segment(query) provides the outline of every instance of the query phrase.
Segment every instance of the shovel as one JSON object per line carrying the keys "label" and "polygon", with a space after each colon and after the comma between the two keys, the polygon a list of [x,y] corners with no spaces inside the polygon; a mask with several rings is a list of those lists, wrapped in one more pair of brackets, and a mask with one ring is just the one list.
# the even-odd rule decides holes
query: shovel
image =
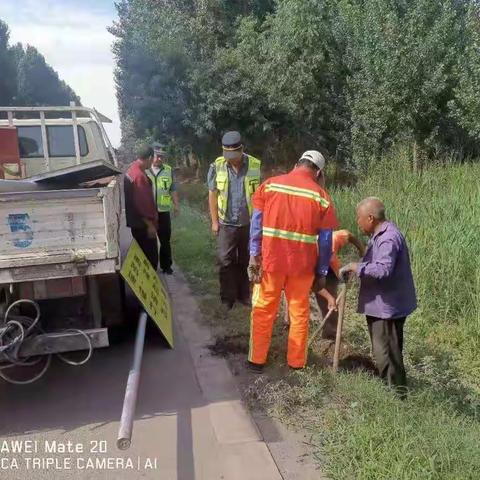
{"label": "shovel", "polygon": [[338,319],[335,346],[332,369],[335,374],[338,370],[341,339],[342,335],[343,323],[345,308],[347,288],[347,282],[343,282],[340,286],[340,292],[338,296]]}
{"label": "shovel", "polygon": [[[308,346],[310,348],[316,337],[323,329],[327,321],[331,315],[333,311],[336,311],[334,309],[330,309],[317,327],[309,337]],[[343,296],[345,291],[341,290],[340,289],[340,293],[337,296],[337,304],[339,304],[342,295]]]}
{"label": "shovel", "polygon": [[[339,292],[337,296],[337,303],[338,317],[333,362],[333,372],[336,373],[338,369],[340,349],[343,326],[343,321],[345,308],[347,285],[346,281],[340,284]],[[321,332],[328,319],[334,310],[330,309],[325,316],[319,325],[311,335],[308,342],[308,347],[310,348],[317,335]]]}
{"label": "shovel", "polygon": [[[336,336],[332,370],[335,374],[338,370],[340,350],[343,326],[344,313],[345,309],[347,286],[348,279],[342,280],[337,297],[337,304],[338,316]],[[308,348],[310,348],[318,333],[322,331],[323,327],[334,310],[330,309],[322,320],[320,324],[310,336],[308,343]],[[289,320],[287,304],[285,296],[283,294],[283,299],[285,311],[284,316],[284,326],[289,327]]]}

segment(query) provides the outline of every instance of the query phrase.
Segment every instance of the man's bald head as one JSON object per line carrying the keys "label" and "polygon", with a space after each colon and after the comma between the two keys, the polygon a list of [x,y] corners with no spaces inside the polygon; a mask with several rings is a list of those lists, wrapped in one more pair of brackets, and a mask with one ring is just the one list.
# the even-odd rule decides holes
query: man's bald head
{"label": "man's bald head", "polygon": [[357,205],[357,210],[362,209],[367,213],[372,215],[378,220],[382,221],[386,219],[385,212],[385,206],[383,202],[379,198],[375,197],[368,197],[360,201]]}
{"label": "man's bald head", "polygon": [[357,208],[357,224],[362,231],[368,235],[372,235],[374,233],[377,226],[386,220],[385,209],[384,203],[378,197],[367,197],[358,203]]}

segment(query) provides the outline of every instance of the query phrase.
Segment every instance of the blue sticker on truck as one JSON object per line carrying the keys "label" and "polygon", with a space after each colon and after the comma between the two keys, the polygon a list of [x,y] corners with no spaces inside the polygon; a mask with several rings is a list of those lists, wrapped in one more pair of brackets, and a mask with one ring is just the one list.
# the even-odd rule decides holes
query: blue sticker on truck
{"label": "blue sticker on truck", "polygon": [[33,240],[33,233],[32,229],[30,225],[30,216],[26,213],[19,214],[8,214],[8,222],[10,229],[11,233],[23,233],[19,237],[13,239],[13,245],[18,248],[27,248],[32,244]]}

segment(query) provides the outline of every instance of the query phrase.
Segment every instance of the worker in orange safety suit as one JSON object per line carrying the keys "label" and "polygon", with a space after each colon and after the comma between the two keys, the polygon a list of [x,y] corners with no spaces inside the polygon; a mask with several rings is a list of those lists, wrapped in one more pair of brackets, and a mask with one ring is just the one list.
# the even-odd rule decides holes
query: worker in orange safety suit
{"label": "worker in orange safety suit", "polygon": [[335,211],[330,197],[319,184],[319,179],[323,174],[325,160],[321,153],[316,151],[307,151],[302,156],[293,170],[287,174],[270,178],[259,187],[252,199],[253,209],[250,231],[250,252],[249,277],[255,284],[253,292],[248,366],[255,372],[261,372],[267,359],[274,322],[276,317],[282,290],[285,289],[290,320],[288,343],[287,363],[292,368],[303,368],[306,364],[309,317],[310,313],[309,293],[315,280],[315,291],[319,292],[324,288],[332,251],[332,232],[337,226]]}

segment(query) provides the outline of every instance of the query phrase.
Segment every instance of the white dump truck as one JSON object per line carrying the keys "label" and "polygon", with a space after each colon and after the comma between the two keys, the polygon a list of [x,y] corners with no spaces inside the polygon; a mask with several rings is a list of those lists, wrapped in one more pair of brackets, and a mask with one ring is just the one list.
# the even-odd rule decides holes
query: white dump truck
{"label": "white dump truck", "polygon": [[[94,348],[109,346],[108,329],[123,322],[123,286],[119,274],[121,253],[119,239],[121,216],[120,190],[117,177],[120,173],[114,151],[103,126],[108,119],[93,109],[71,105],[67,107],[0,107],[0,376],[15,383],[29,382],[41,376],[47,369],[52,354],[58,354],[69,363],[82,364],[90,357]],[[80,351],[66,358],[63,354],[70,351]],[[19,371],[19,365],[29,367]]]}

